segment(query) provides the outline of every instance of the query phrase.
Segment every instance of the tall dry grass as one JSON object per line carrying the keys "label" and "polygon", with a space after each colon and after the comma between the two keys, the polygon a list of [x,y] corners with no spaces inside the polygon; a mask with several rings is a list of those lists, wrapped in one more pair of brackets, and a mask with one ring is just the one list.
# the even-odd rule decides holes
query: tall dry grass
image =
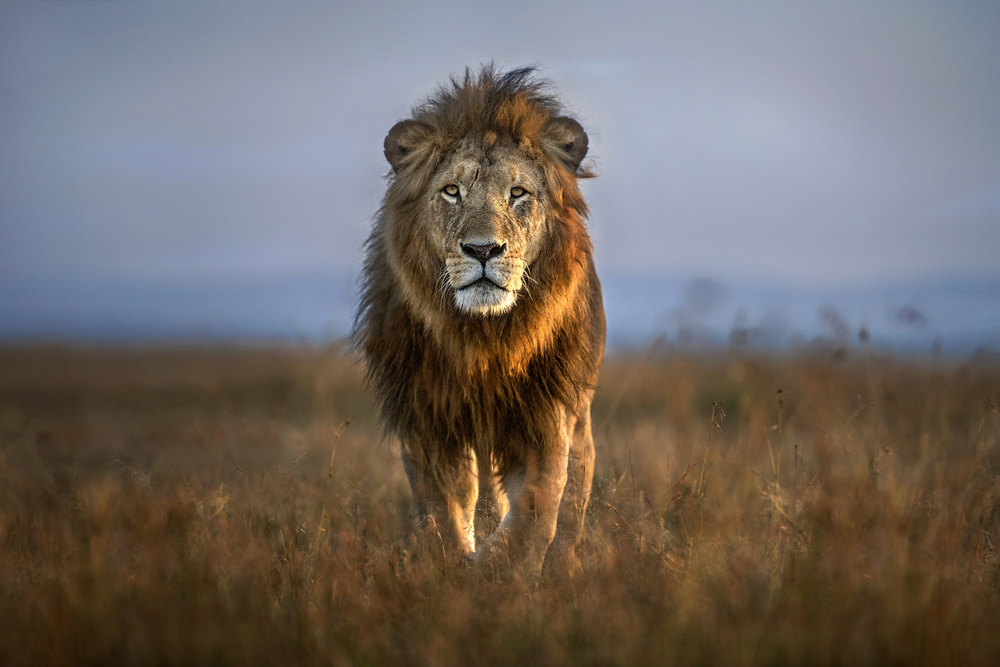
{"label": "tall dry grass", "polygon": [[1000,414],[1000,371],[966,365],[928,365],[815,358],[702,358],[654,354],[608,361],[594,408],[598,465],[580,578],[475,580],[449,567],[410,532],[409,491],[391,441],[382,443],[358,369],[338,350],[92,350],[12,348],[0,351],[0,659],[4,665],[121,664],[997,664],[1000,659]]}

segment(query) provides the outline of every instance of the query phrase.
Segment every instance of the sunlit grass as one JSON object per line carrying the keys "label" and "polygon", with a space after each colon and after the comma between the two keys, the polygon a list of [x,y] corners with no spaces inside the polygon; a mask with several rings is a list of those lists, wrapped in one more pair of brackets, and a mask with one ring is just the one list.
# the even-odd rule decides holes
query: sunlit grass
{"label": "sunlit grass", "polygon": [[0,353],[0,659],[2,664],[581,664],[995,664],[1000,656],[1000,414],[1000,372],[960,365],[906,364],[864,359],[643,356],[608,360],[594,407],[598,465],[582,557],[585,575],[570,579],[551,572],[539,582],[471,579],[467,572],[445,568],[439,555],[411,534],[409,492],[392,441],[382,441],[357,365],[335,350],[84,351],[11,348]]}

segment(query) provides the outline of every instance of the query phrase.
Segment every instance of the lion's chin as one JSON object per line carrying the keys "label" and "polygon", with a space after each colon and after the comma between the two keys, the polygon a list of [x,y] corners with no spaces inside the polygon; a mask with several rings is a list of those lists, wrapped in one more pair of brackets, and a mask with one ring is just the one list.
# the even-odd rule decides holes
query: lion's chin
{"label": "lion's chin", "polygon": [[488,280],[482,279],[455,292],[456,304],[459,309],[465,312],[484,316],[493,315],[500,315],[509,311],[513,306],[516,300],[516,294],[500,287]]}

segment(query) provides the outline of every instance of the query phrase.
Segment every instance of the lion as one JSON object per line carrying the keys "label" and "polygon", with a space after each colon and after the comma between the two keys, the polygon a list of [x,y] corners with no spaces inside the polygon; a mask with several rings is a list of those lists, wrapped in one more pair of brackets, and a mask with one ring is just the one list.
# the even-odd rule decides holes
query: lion
{"label": "lion", "polygon": [[584,519],[593,480],[595,454],[590,409],[604,352],[605,320],[601,287],[595,270],[592,243],[584,223],[589,211],[576,181],[593,175],[580,165],[588,151],[588,137],[580,123],[568,116],[532,67],[501,72],[489,64],[442,87],[387,133],[383,151],[391,167],[386,195],[368,238],[354,333],[387,433],[397,435],[420,526],[431,526],[447,552],[488,568],[521,567],[538,574],[547,561],[558,561],[574,571],[579,565],[576,549],[584,535]]}

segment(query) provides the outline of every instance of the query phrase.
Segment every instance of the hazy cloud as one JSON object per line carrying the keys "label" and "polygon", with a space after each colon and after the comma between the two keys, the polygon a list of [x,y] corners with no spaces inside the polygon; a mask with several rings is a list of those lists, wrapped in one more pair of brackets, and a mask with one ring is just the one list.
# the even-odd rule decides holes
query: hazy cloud
{"label": "hazy cloud", "polygon": [[599,178],[584,184],[594,212],[591,223],[601,270],[817,283],[847,283],[920,275],[998,275],[1000,239],[1000,53],[1000,6],[977,2],[901,3],[886,1],[862,3],[518,3],[499,6],[455,2],[370,4],[352,9],[307,3],[3,3],[0,13],[0,280],[92,276],[125,280],[216,265],[252,273],[262,267],[357,266],[368,221],[377,209],[386,169],[380,148],[385,131],[450,74],[492,59],[505,66],[539,62],[586,125]]}

